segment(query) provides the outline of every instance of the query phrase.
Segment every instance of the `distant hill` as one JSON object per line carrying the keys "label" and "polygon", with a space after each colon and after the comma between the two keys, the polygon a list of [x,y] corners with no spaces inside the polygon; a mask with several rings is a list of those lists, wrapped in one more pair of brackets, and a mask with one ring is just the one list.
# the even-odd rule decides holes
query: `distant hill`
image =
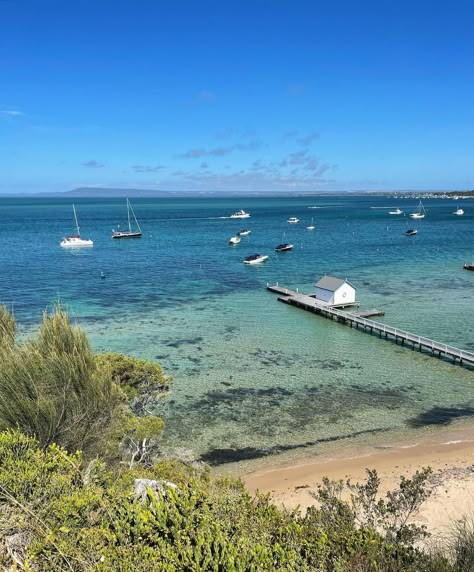
{"label": "distant hill", "polygon": [[95,197],[105,198],[108,197],[170,197],[183,194],[182,193],[159,190],[136,189],[122,188],[108,188],[86,187],[81,187],[72,190],[53,194],[56,196],[75,197],[88,197],[86,198]]}
{"label": "distant hill", "polygon": [[246,196],[251,197],[274,196],[302,196],[329,195],[333,196],[338,193],[317,191],[305,192],[280,192],[250,191],[246,192],[238,191],[173,191],[141,189],[119,188],[81,187],[72,190],[59,192],[46,192],[30,194],[23,194],[20,196],[39,197],[89,198],[108,198],[127,197],[131,198],[136,197],[150,198],[155,197],[159,198],[174,197],[235,197]]}

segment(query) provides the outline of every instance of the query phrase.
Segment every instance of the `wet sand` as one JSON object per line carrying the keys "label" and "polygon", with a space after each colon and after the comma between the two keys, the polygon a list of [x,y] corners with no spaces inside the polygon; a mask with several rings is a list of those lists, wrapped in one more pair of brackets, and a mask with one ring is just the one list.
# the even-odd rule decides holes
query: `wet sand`
{"label": "wet sand", "polygon": [[436,440],[429,440],[412,445],[396,444],[379,449],[375,449],[353,452],[349,458],[346,452],[342,457],[309,459],[305,462],[297,465],[255,472],[244,475],[242,479],[250,490],[270,493],[275,502],[289,508],[299,507],[303,510],[316,503],[309,493],[315,490],[325,476],[335,480],[341,479],[362,482],[366,475],[366,468],[376,469],[381,480],[381,493],[397,488],[401,475],[410,476],[423,467],[430,466],[433,472],[428,485],[432,491],[430,498],[422,506],[414,521],[420,524],[425,524],[434,536],[441,539],[449,533],[454,521],[464,515],[471,515],[474,519],[474,430],[464,430],[458,431],[452,430],[440,433],[436,436]]}

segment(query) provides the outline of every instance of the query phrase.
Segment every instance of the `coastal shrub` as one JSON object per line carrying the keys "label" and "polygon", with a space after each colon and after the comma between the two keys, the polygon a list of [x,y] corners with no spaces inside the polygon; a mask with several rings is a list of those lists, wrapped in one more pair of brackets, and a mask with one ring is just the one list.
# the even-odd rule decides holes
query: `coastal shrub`
{"label": "coastal shrub", "polygon": [[[85,462],[80,453],[70,454],[56,444],[42,449],[35,438],[14,431],[0,432],[0,564],[6,569],[16,564],[18,569],[41,571],[60,570],[113,572],[117,570],[134,572],[156,570],[173,572],[188,571],[225,571],[366,572],[455,572],[452,568],[432,567],[429,557],[413,548],[386,542],[374,529],[354,526],[354,516],[344,509],[328,516],[322,507],[311,509],[306,516],[276,507],[267,495],[251,495],[240,482],[233,479],[211,477],[208,470],[163,460],[154,467],[135,466],[111,473],[99,460]],[[134,483],[137,478],[156,479],[159,489],[148,488],[145,496],[134,494]]]}
{"label": "coastal shrub", "polygon": [[6,306],[0,304],[0,345],[6,344],[11,346],[14,342],[15,339],[16,325],[15,319],[12,313],[8,310]]}
{"label": "coastal shrub", "polygon": [[456,570],[470,572],[474,572],[474,519],[472,518],[464,517],[456,522],[453,527],[451,540],[450,541],[449,546],[451,554]]}
{"label": "coastal shrub", "polygon": [[[14,319],[4,307],[0,309],[0,414],[0,430],[19,428],[22,432],[36,437],[43,448],[55,442],[70,451],[83,450],[86,457],[102,454],[109,460],[132,462],[150,459],[151,453],[164,424],[158,417],[138,419],[130,407],[123,384],[119,384],[115,360],[95,357],[86,335],[79,327],[71,324],[66,312],[58,305],[51,314],[45,312],[37,335],[23,343],[14,343]],[[138,392],[145,392],[145,387],[153,387],[155,392],[162,389],[167,380],[159,367],[146,362],[121,359],[120,376],[128,381],[126,387]],[[127,375],[127,367],[131,368],[131,374]],[[147,379],[145,372],[151,372]]]}
{"label": "coastal shrub", "polygon": [[100,367],[110,368],[113,381],[124,391],[131,401],[131,406],[136,413],[141,414],[149,412],[160,398],[168,391],[171,378],[165,375],[159,364],[148,360],[139,359],[119,353],[109,352],[99,353],[95,358],[96,364]]}
{"label": "coastal shrub", "polygon": [[[421,505],[431,494],[427,486],[428,479],[433,471],[427,466],[420,471],[416,471],[412,478],[400,477],[400,483],[397,489],[387,492],[385,499],[379,496],[380,480],[376,471],[367,469],[367,478],[365,482],[353,484],[348,480],[345,485],[342,480],[335,482],[325,478],[316,493],[311,494],[318,501],[329,524],[336,524],[341,522],[362,528],[370,528],[382,534],[386,541],[396,544],[411,545],[429,536],[425,526],[420,526],[409,522],[411,517],[418,511]],[[350,493],[350,502],[341,500],[345,487]]]}

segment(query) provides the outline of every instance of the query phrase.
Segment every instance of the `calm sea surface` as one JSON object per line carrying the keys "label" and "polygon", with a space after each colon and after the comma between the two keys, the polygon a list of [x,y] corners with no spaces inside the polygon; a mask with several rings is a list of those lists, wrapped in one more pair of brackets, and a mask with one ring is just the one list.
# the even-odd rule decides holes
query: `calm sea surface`
{"label": "calm sea surface", "polygon": [[[335,447],[355,447],[362,443],[380,446],[398,437],[414,443],[421,434],[474,421],[474,372],[381,340],[277,302],[276,296],[264,290],[269,281],[309,291],[316,280],[326,273],[349,278],[363,307],[384,309],[386,323],[469,350],[474,351],[474,273],[463,270],[463,263],[474,260],[474,200],[424,200],[429,215],[422,221],[388,215],[388,206],[411,212],[419,201],[377,197],[319,197],[315,198],[171,199],[136,199],[132,201],[144,233],[142,240],[111,240],[111,228],[127,222],[124,199],[74,199],[83,237],[94,239],[94,248],[72,251],[58,246],[63,236],[73,231],[71,199],[0,199],[0,301],[13,307],[22,332],[27,333],[38,324],[43,309],[60,299],[89,334],[96,350],[113,350],[157,360],[173,378],[173,392],[158,411],[168,421],[162,447],[189,451],[214,465],[225,465],[235,470],[323,453]],[[270,255],[268,262],[251,268],[242,263],[244,256],[257,252]],[[243,227],[253,230],[238,246],[228,247],[228,239]],[[225,218],[240,207],[252,213],[249,220]],[[273,249],[280,242],[293,242],[295,250],[277,255]],[[418,235],[410,238],[402,234],[408,228],[418,228]],[[451,214],[459,204],[467,213],[459,218]],[[302,219],[296,226],[285,222],[291,215]],[[313,217],[316,231],[305,230]]]}

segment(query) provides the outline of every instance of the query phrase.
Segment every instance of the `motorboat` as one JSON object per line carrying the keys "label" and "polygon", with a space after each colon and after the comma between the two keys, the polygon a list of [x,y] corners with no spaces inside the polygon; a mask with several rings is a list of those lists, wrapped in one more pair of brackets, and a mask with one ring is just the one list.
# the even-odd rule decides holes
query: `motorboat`
{"label": "motorboat", "polygon": [[291,217],[286,221],[291,224],[295,224],[299,222],[301,220],[296,217]]}
{"label": "motorboat", "polygon": [[80,230],[74,204],[73,206],[74,219],[76,228],[76,234],[74,235],[65,236],[61,242],[60,241],[60,246],[64,248],[89,247],[93,247],[93,241],[90,239],[82,239],[80,234]]}
{"label": "motorboat", "polygon": [[287,251],[293,249],[294,245],[293,244],[285,243],[280,243],[275,249],[276,252],[282,252]]}
{"label": "motorboat", "polygon": [[410,218],[415,219],[421,219],[425,218],[426,212],[423,205],[421,199],[420,201],[416,211],[412,213],[409,214]]}
{"label": "motorboat", "polygon": [[242,219],[251,217],[249,216],[251,215],[243,210],[240,210],[238,211],[237,211],[231,215],[230,214],[230,218],[238,218]]}
{"label": "motorboat", "polygon": [[[112,230],[112,239],[134,238],[138,238],[142,237],[142,232],[134,212],[132,207],[127,197],[126,201],[127,203],[128,226],[128,230]],[[137,229],[138,230],[132,230],[131,223],[130,213],[132,213]]]}
{"label": "motorboat", "polygon": [[474,271],[474,263],[471,264],[467,263],[462,267],[467,270]]}
{"label": "motorboat", "polygon": [[229,239],[229,244],[231,245],[235,245],[240,243],[241,241],[240,237],[238,236],[234,236]]}
{"label": "motorboat", "polygon": [[406,233],[403,233],[407,236],[412,236],[417,234],[417,230],[415,229],[410,229],[404,232]]}
{"label": "motorboat", "polygon": [[246,264],[252,265],[261,263],[268,259],[268,255],[254,254],[249,256],[248,256],[242,261]]}
{"label": "motorboat", "polygon": [[251,234],[251,230],[245,229],[238,232],[237,235],[238,236],[242,237],[243,236],[249,236],[247,235]]}
{"label": "motorboat", "polygon": [[455,215],[459,215],[458,216],[464,215],[464,210],[461,208],[459,208],[451,214]]}
{"label": "motorboat", "polygon": [[398,207],[393,211],[389,211],[388,215],[399,215],[403,214],[403,211],[399,208]]}

